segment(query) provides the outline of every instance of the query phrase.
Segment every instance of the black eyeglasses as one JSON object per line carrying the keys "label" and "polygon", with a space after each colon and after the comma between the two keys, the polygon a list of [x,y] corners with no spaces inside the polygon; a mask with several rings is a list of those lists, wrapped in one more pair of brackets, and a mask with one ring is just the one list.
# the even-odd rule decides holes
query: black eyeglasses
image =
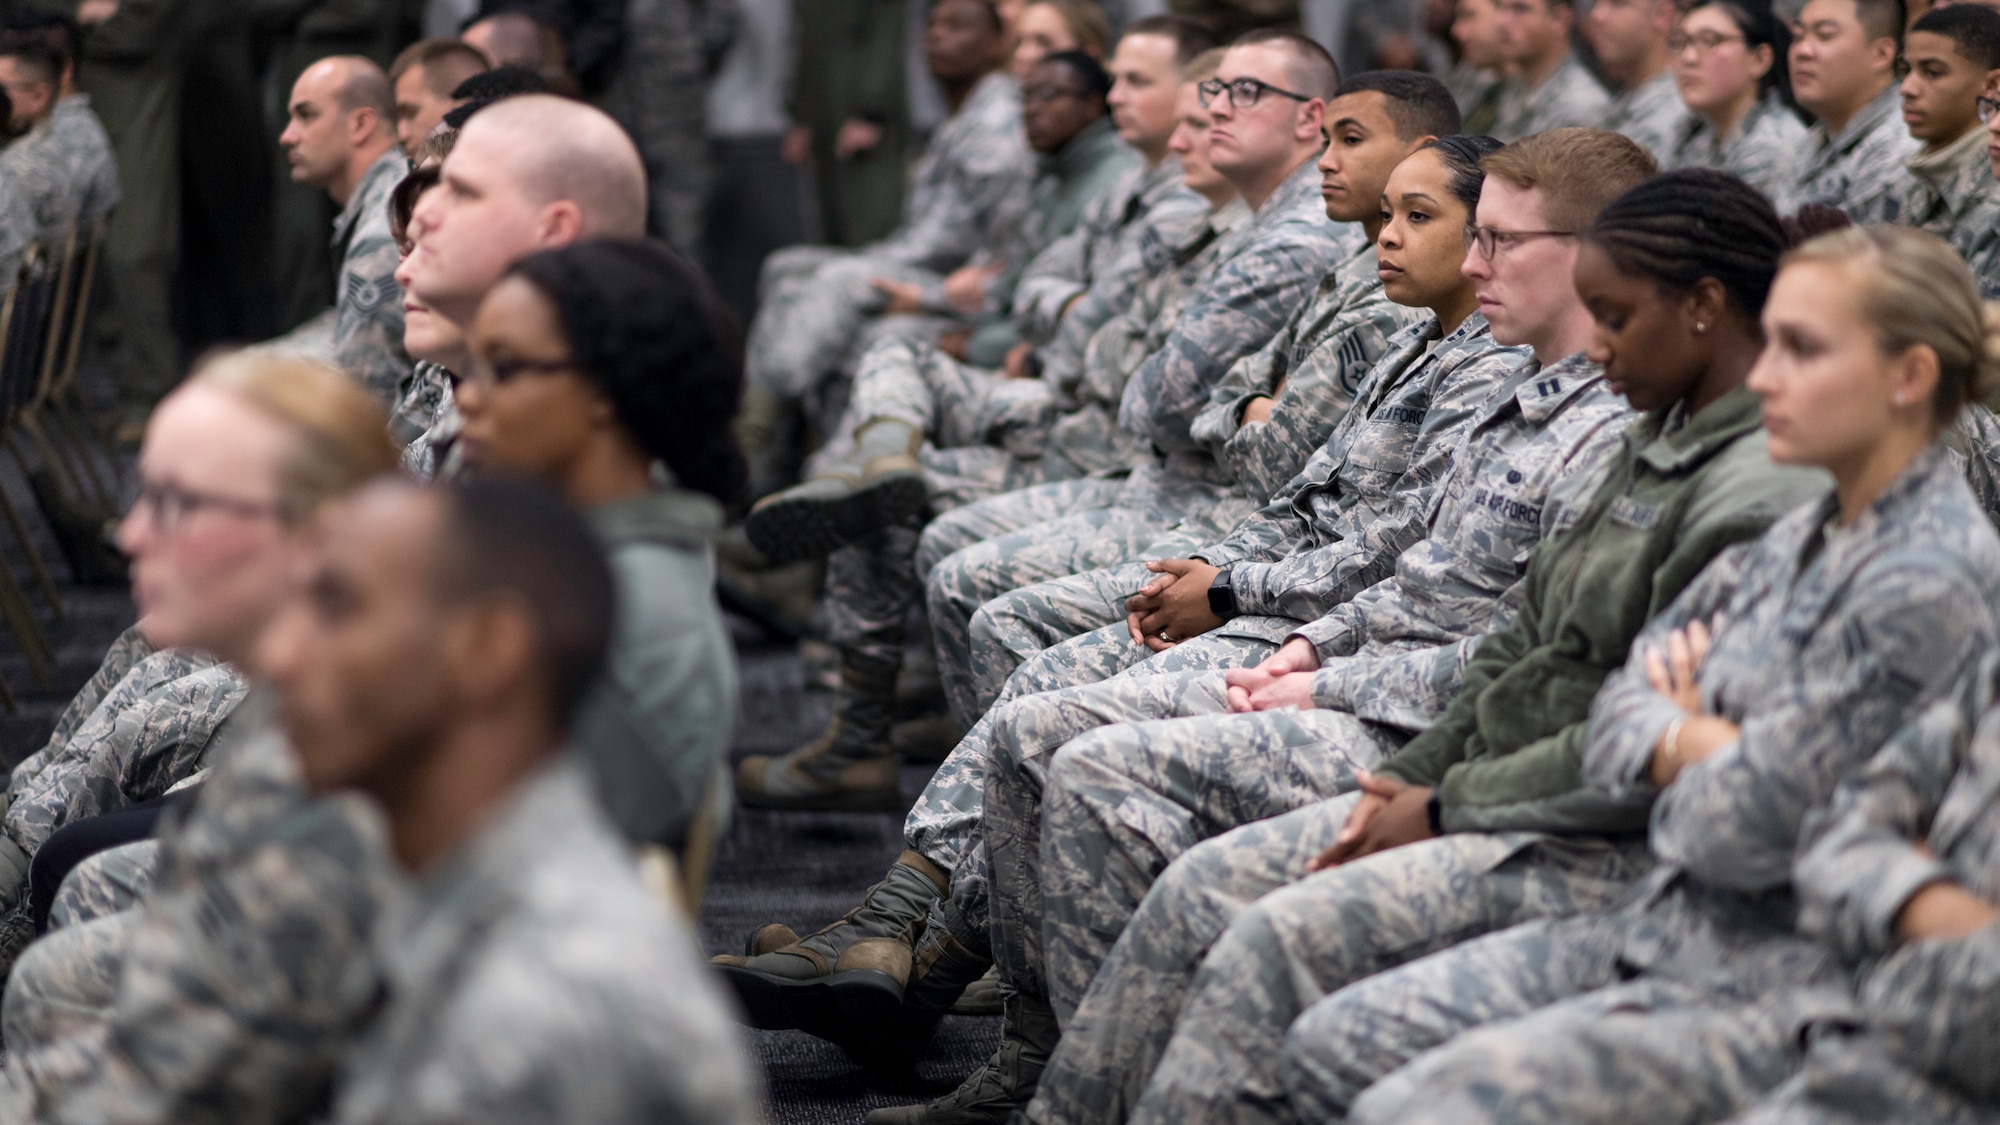
{"label": "black eyeglasses", "polygon": [[1247,109],[1255,106],[1266,91],[1304,103],[1316,100],[1312,97],[1283,89],[1257,79],[1248,77],[1231,80],[1210,79],[1199,84],[1197,88],[1202,108],[1208,108],[1214,98],[1227,90],[1231,107],[1238,109]]}
{"label": "black eyeglasses", "polygon": [[2000,99],[1982,96],[1976,100],[1976,109],[1978,118],[1982,124],[1990,124],[1995,116],[2000,113]]}
{"label": "black eyeglasses", "polygon": [[549,375],[569,372],[576,368],[573,360],[552,360],[511,359],[489,360],[475,357],[466,376],[462,378],[454,374],[448,379],[454,389],[467,379],[489,386],[504,384],[523,374],[536,374]]}
{"label": "black eyeglasses", "polygon": [[245,519],[275,518],[282,510],[277,502],[255,501],[188,489],[166,482],[144,481],[133,508],[147,508],[156,530],[169,535],[202,510],[213,510]]}
{"label": "black eyeglasses", "polygon": [[1464,228],[1465,247],[1470,250],[1476,246],[1482,258],[1488,261],[1493,261],[1497,252],[1536,238],[1551,237],[1573,237],[1577,232],[1558,230],[1537,230],[1505,231],[1486,226],[1469,225]]}

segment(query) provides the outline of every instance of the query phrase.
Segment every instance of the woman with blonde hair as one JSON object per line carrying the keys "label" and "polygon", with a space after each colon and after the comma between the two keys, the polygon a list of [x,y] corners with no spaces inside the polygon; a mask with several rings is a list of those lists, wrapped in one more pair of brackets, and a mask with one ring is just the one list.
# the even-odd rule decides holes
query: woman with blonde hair
{"label": "woman with blonde hair", "polygon": [[[13,770],[0,835],[0,963],[8,963],[47,918],[55,889],[75,862],[110,845],[147,838],[164,807],[188,799],[168,791],[265,724],[265,711],[247,680],[257,638],[289,593],[298,563],[312,548],[314,516],[322,507],[397,464],[382,409],[347,376],[313,360],[261,352],[238,352],[209,361],[154,411],[139,456],[139,496],[119,527],[119,545],[131,557],[131,584],[142,618],[113,644],[97,674],[68,707],[48,743]],[[54,849],[45,848],[58,829],[75,826]],[[37,894],[27,896],[31,870]]]}
{"label": "woman with blonde hair", "polygon": [[1077,49],[1102,60],[1112,48],[1110,26],[1101,8],[1090,0],[1032,0],[1024,6],[1013,24],[1015,44],[1009,69],[1017,79],[1024,79],[1035,64],[1049,55]]}
{"label": "woman with blonde hair", "polygon": [[[1291,1106],[1304,1117],[1373,1121],[1714,1121],[1732,1116],[1798,1067],[1813,1010],[1779,997],[1847,988],[1854,968],[1800,933],[1792,879],[1802,830],[1823,815],[1839,786],[2000,640],[2000,543],[1944,443],[1955,422],[1996,376],[1993,335],[1969,270],[1941,239],[1905,228],[1870,226],[1822,235],[1785,256],[1761,319],[1767,343],[1745,386],[1759,398],[1772,461],[1826,470],[1831,489],[1709,565],[1634,642],[1625,666],[1597,693],[1580,759],[1583,778],[1603,800],[1649,812],[1647,843],[1656,866],[1617,909],[1525,924],[1353,984],[1320,1001],[1290,1027],[1283,1064]],[[1654,308],[1612,329],[1620,341],[1646,346]],[[1578,259],[1578,290],[1592,298],[1587,258]],[[1488,984],[1480,996],[1462,990],[1471,979]]]}

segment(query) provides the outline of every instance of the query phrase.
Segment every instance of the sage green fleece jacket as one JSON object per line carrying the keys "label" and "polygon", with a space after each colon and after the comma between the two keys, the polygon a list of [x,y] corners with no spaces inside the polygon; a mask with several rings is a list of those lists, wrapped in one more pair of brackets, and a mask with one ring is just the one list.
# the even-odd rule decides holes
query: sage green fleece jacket
{"label": "sage green fleece jacket", "polygon": [[1822,471],[1776,466],[1768,458],[1758,399],[1740,386],[1675,427],[1676,406],[1634,420],[1604,483],[1577,524],[1540,544],[1529,566],[1524,606],[1510,627],[1481,641],[1466,674],[1464,687],[1441,720],[1407,744],[1376,772],[1436,790],[1446,831],[1641,832],[1646,827],[1647,799],[1615,801],[1587,787],[1580,771],[1591,703],[1607,676],[1625,663],[1632,640],[1725,547],[1758,537],[1785,512],[1824,495],[1832,481]]}

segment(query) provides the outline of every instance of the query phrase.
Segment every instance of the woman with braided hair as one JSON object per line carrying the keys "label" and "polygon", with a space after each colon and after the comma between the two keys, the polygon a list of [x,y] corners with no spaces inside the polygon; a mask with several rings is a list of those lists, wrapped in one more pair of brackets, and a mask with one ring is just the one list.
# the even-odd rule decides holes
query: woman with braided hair
{"label": "woman with braided hair", "polygon": [[713,537],[721,528],[722,508],[743,486],[747,469],[729,434],[742,380],[732,334],[704,282],[661,245],[640,242],[594,241],[538,254],[518,262],[484,300],[470,334],[471,362],[454,395],[463,423],[459,444],[469,472],[519,472],[547,479],[588,515],[606,544],[618,583],[620,616],[607,671],[585,705],[571,735],[614,821],[634,842],[680,846],[724,759],[736,705],[734,658],[714,595]]}
{"label": "woman with braided hair", "polygon": [[[2000,636],[2000,543],[1942,438],[1994,371],[1983,308],[1970,272],[1942,240],[1907,228],[1870,227],[1825,234],[1786,254],[1760,318],[1766,345],[1732,388],[1705,376],[1659,418],[1685,433],[1730,396],[1754,396],[1770,461],[1823,469],[1831,484],[1753,541],[1723,551],[1647,625],[1596,697],[1579,747],[1583,790],[1567,803],[1572,823],[1586,824],[1620,808],[1643,814],[1653,869],[1616,909],[1529,922],[1350,985],[1318,1002],[1290,1028],[1283,1061],[1287,1102],[1304,1117],[1362,1122],[1708,1122],[1736,1113],[1796,1067],[1821,989],[1838,995],[1849,975],[1830,949],[1800,936],[1792,879],[1801,830],[1892,735],[1944,694]],[[1748,328],[1719,322],[1701,293],[1728,289],[1728,277],[1703,277],[1680,297],[1664,281],[1678,267],[1667,215],[1709,195],[1693,227],[1730,225],[1720,179],[1685,172],[1633,191],[1586,233],[1576,284],[1600,322],[1599,346],[1613,379],[1630,348],[1658,355],[1683,317],[1697,336]],[[1613,504],[1612,518],[1646,519],[1639,507]],[[1854,895],[1874,901],[1895,888],[1862,887]]]}

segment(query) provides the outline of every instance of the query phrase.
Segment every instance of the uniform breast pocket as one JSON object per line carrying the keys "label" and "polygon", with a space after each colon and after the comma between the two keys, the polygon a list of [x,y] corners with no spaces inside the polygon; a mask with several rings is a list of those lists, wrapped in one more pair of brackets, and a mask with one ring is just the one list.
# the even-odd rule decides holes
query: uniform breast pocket
{"label": "uniform breast pocket", "polygon": [[[1542,538],[1543,497],[1520,490],[1481,485],[1474,488],[1469,498],[1465,537],[1472,560],[1477,566],[1510,582],[1524,572],[1529,558]],[[1519,473],[1510,471],[1509,477],[1519,477]]]}
{"label": "uniform breast pocket", "polygon": [[1358,485],[1386,489],[1405,473],[1411,461],[1415,429],[1392,423],[1372,422],[1359,427],[1348,447],[1343,463],[1343,475],[1353,478]]}

